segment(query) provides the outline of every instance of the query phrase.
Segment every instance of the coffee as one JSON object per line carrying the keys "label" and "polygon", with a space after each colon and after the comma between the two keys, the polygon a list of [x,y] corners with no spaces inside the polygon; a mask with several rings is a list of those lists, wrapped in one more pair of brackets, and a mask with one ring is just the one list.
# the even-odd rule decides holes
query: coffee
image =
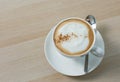
{"label": "coffee", "polygon": [[64,21],[57,25],[57,27],[55,29],[54,33],[53,38],[55,45],[59,50],[65,54],[70,55],[79,55],[84,53],[89,50],[89,49],[92,45],[94,41],[94,34],[92,28],[91,30],[91,26],[84,21],[79,19],[68,19]]}

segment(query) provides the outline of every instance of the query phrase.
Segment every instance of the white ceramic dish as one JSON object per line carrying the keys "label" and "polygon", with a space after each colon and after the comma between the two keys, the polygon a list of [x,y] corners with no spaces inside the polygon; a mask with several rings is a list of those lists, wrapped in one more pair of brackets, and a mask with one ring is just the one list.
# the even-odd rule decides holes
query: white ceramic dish
{"label": "white ceramic dish", "polygon": [[[53,47],[52,36],[53,28],[48,34],[45,41],[44,48],[46,58],[50,65],[57,71],[65,75],[72,76],[79,76],[87,74],[84,72],[84,70],[85,56],[79,57],[70,58],[62,55],[59,53],[57,51],[55,47],[54,45]],[[97,57],[94,55],[90,53],[89,57],[88,72],[88,73],[94,70],[101,62],[104,56],[102,57]],[[105,54],[104,46],[104,42],[102,37],[100,33],[98,32],[97,31],[96,38],[95,46],[99,46],[102,50],[103,48],[103,50]]]}

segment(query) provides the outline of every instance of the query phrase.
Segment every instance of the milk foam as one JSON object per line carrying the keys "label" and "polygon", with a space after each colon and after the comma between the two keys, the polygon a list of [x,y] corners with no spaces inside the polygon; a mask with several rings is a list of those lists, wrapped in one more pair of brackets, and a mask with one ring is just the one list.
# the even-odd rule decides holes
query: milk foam
{"label": "milk foam", "polygon": [[86,25],[75,22],[70,22],[64,25],[58,30],[58,34],[60,35],[61,33],[64,37],[64,35],[69,35],[70,37],[68,40],[61,42],[61,46],[68,51],[72,53],[74,53],[82,51],[86,49],[87,49],[87,48],[89,44],[89,39],[88,34],[89,30],[87,26]]}

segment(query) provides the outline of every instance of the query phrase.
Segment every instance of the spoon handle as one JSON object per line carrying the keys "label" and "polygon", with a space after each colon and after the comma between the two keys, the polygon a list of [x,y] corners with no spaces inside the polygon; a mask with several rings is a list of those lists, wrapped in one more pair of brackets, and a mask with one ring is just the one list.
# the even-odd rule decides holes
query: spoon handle
{"label": "spoon handle", "polygon": [[88,65],[89,57],[89,53],[85,55],[85,59],[84,70],[85,73],[88,73]]}

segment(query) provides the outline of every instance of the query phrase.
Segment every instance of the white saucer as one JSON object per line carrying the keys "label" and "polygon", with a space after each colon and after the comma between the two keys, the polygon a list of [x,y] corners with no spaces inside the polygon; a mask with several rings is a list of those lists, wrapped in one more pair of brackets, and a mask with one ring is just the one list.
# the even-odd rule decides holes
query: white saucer
{"label": "white saucer", "polygon": [[[77,57],[71,58],[64,56],[57,52],[56,48],[53,46],[52,37],[52,31],[54,30],[51,30],[48,34],[45,41],[44,48],[46,58],[51,66],[57,71],[65,75],[72,76],[76,76],[85,75],[86,73],[84,72],[84,68],[85,56],[81,57]],[[94,70],[101,62],[104,56],[102,57],[97,57],[92,54],[90,54],[89,57],[88,72],[88,73]],[[104,48],[104,42],[102,37],[100,33],[98,32],[97,31],[95,46],[99,46],[102,50],[103,48],[103,52],[105,51]]]}

